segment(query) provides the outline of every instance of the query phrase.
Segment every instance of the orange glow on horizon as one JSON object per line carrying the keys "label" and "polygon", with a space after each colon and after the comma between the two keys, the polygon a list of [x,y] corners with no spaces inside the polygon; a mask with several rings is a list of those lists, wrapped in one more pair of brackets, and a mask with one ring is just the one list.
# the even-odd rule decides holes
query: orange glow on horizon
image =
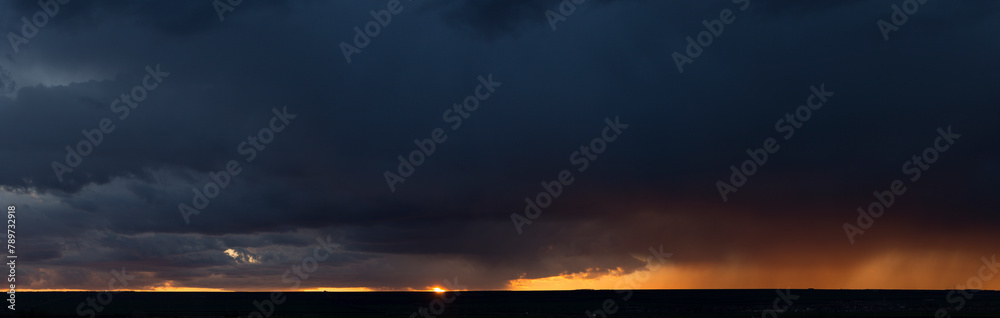
{"label": "orange glow on horizon", "polygon": [[[754,262],[735,254],[725,260],[679,263],[672,259],[663,264],[650,264],[635,271],[629,271],[622,268],[593,268],[577,273],[565,273],[544,277],[523,277],[509,280],[506,285],[497,289],[516,291],[549,290],[608,289],[621,290],[636,289],[771,289],[776,288],[809,289],[907,289],[944,290],[965,289],[1000,290],[1000,271],[996,272],[995,254],[939,250],[894,251],[847,262],[788,262],[783,259]],[[262,289],[250,287],[220,288],[189,287],[177,282],[168,280],[154,285],[129,285],[137,289],[120,289],[116,291],[139,292],[267,292],[284,290]],[[365,287],[313,287],[286,291],[295,292],[355,292],[400,291],[445,293],[450,291],[438,284],[419,288],[397,288],[381,286]],[[54,288],[18,288],[18,291],[35,292],[94,292],[107,291],[100,289]]]}
{"label": "orange glow on horizon", "polygon": [[150,289],[146,290],[132,290],[135,291],[141,291],[164,292],[219,292],[228,291],[223,289],[217,288],[210,288],[188,287],[177,287],[173,285],[175,281],[169,280],[158,286],[154,286]]}
{"label": "orange glow on horizon", "polygon": [[79,289],[42,289],[20,288],[17,291],[38,292],[101,292],[105,291],[126,292],[227,292],[231,290],[216,288],[186,287],[178,287],[173,285],[175,281],[169,280],[161,284],[147,288],[135,289],[118,289],[114,290],[102,289],[97,290]]}
{"label": "orange glow on horizon", "polygon": [[[809,289],[894,289],[927,290],[964,289],[1000,290],[1000,273],[993,274],[978,256],[955,254],[946,255],[923,252],[906,253],[896,252],[874,257],[850,267],[794,267],[772,268],[758,264],[742,264],[738,262],[715,264],[667,264],[655,269],[650,268],[626,274],[619,271],[611,271],[599,277],[593,277],[594,269],[584,273],[574,273],[540,278],[511,280],[508,284],[508,290],[643,289],[769,289],[776,288]],[[985,277],[979,278],[979,270],[985,267]]]}
{"label": "orange glow on horizon", "polygon": [[298,291],[305,292],[371,292],[376,290],[366,287],[321,287],[320,288],[316,288],[302,289]]}
{"label": "orange glow on horizon", "polygon": [[[18,288],[17,291],[30,292],[91,292],[94,290],[78,289],[36,289],[22,288]],[[128,291],[126,290],[119,290],[122,291]]]}
{"label": "orange glow on horizon", "polygon": [[566,273],[556,276],[532,279],[521,278],[512,280],[508,283],[508,290],[520,291],[535,290],[566,290],[589,289],[628,289],[630,284],[634,286],[641,280],[634,276],[641,273],[636,273],[624,274],[624,270],[620,268],[606,270],[598,269],[589,269],[585,272],[579,273]]}

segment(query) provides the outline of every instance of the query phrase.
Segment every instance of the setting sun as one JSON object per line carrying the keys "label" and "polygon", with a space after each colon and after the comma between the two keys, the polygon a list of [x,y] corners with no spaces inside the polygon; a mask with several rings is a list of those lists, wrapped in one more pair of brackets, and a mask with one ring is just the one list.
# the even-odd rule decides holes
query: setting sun
{"label": "setting sun", "polygon": [[433,287],[433,291],[437,293],[441,293],[445,292],[445,290],[439,287]]}

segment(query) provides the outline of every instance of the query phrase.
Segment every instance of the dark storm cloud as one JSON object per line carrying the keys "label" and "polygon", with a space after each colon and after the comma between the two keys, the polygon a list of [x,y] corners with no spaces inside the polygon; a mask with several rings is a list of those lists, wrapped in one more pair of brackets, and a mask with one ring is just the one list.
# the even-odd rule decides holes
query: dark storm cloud
{"label": "dark storm cloud", "polygon": [[[820,4],[757,0],[679,74],[670,54],[686,50],[686,36],[695,36],[731,2],[598,1],[585,4],[553,33],[544,14],[559,1],[402,2],[403,10],[347,65],[338,44],[354,40],[354,28],[372,20],[368,11],[385,9],[385,1],[257,4],[247,1],[220,21],[209,2],[71,2],[16,55],[4,43],[5,68],[19,85],[16,96],[0,97],[0,155],[3,195],[24,210],[27,257],[42,269],[30,272],[34,288],[99,288],[111,269],[125,266],[141,273],[137,284],[251,289],[286,288],[279,275],[313,251],[316,237],[330,235],[340,248],[304,286],[418,288],[458,275],[473,288],[504,288],[509,280],[613,268],[638,269],[644,264],[633,256],[661,243],[682,264],[722,264],[739,255],[760,267],[831,264],[851,267],[891,247],[915,249],[928,244],[944,249],[954,233],[969,231],[962,239],[989,239],[1000,220],[987,207],[996,205],[997,153],[998,80],[985,70],[998,70],[995,4],[929,2],[885,42],[875,22],[891,15],[890,3],[828,2]],[[937,127],[951,126],[963,136],[853,248],[839,226],[856,218],[855,209],[902,175],[901,164],[933,143]],[[617,118],[630,125],[553,204],[519,236],[509,218],[562,169],[575,169],[569,155],[601,134],[605,118]],[[836,93],[724,204],[714,184],[729,177],[729,166],[748,159],[744,151],[776,136],[774,122],[804,103],[813,84]],[[191,204],[192,187],[202,188],[230,160],[240,161],[243,171],[186,226],[176,204]],[[449,136],[393,193],[382,175],[440,126]],[[50,163],[65,161],[65,145],[76,145],[106,117],[117,127],[60,183]],[[455,131],[441,114],[475,90],[480,74],[504,83]],[[124,121],[110,109],[111,102],[141,83],[148,65],[171,73]],[[297,115],[251,163],[236,147],[268,124],[274,107]],[[5,30],[17,30],[20,16],[34,13],[36,6],[7,4],[16,9],[3,14]],[[807,259],[789,257],[788,249],[827,250],[831,254]],[[975,243],[962,248],[976,252],[986,249]],[[928,238],[906,241],[922,231]]]}
{"label": "dark storm cloud", "polygon": [[816,1],[806,2],[790,0],[756,0],[751,3],[757,10],[779,14],[791,14],[818,13],[827,10],[831,10],[843,7],[852,7],[859,4],[863,4],[867,1],[861,0],[833,1]]}
{"label": "dark storm cloud", "polygon": [[[173,3],[167,2],[111,0],[113,1],[73,1],[60,5],[60,9],[45,27],[68,28],[93,28],[106,24],[111,20],[126,20],[138,27],[146,28],[168,36],[188,36],[221,26],[216,10],[205,10],[206,6],[211,8],[211,2],[183,2]],[[19,29],[22,25],[20,17],[25,16],[31,19],[34,14],[42,8],[36,2],[22,1],[5,3],[7,14],[11,19],[6,20],[5,26],[10,29]],[[248,2],[239,4],[240,9],[244,11],[260,8],[279,14],[288,8],[291,4],[279,2]]]}
{"label": "dark storm cloud", "polygon": [[[547,25],[548,21],[543,13],[549,10],[559,13],[559,7],[563,1],[553,0],[495,0],[464,2],[434,0],[427,3],[423,9],[430,11],[439,11],[443,20],[456,29],[470,31],[471,34],[491,41],[503,35],[516,35],[521,28],[530,29]],[[578,5],[571,2],[574,14],[577,8],[581,11],[589,10],[591,6],[605,5],[619,0],[589,0]]]}

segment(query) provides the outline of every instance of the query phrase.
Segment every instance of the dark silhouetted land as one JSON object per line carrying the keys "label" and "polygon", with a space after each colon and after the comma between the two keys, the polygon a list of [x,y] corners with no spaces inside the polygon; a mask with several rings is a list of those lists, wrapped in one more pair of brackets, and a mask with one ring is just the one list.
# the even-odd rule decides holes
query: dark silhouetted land
{"label": "dark silhouetted land", "polygon": [[[605,290],[580,290],[576,291],[540,291],[522,292],[500,291],[472,291],[440,294],[425,292],[306,292],[285,293],[285,301],[275,306],[270,317],[409,317],[422,307],[437,306],[427,312],[428,317],[583,317],[586,311],[597,312],[607,303],[615,312],[607,317],[761,317],[764,311],[772,308],[776,301],[782,309],[786,304],[774,290],[637,290],[626,300],[627,293]],[[791,294],[798,297],[779,317],[933,317],[938,310],[945,309],[951,317],[1000,317],[1000,291],[977,291],[970,300],[954,291],[948,299],[949,291],[879,290],[792,290]],[[100,317],[247,317],[256,310],[254,303],[269,299],[271,293],[245,292],[211,293],[192,292],[122,292],[113,294],[113,299],[95,316]],[[77,312],[78,308],[93,310],[85,304],[87,297],[97,297],[95,292],[22,292],[17,294],[17,309],[15,317],[82,317]],[[439,301],[442,297],[454,298],[451,303]],[[958,309],[959,299],[964,299],[964,305]],[[5,309],[4,315],[9,317],[10,311]],[[443,310],[435,316],[433,310]]]}

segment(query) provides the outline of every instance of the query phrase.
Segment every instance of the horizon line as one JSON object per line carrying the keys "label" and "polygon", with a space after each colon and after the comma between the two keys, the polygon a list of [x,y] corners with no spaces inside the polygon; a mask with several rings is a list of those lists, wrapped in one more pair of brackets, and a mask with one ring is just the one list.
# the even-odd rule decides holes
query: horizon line
{"label": "horizon line", "polygon": [[32,293],[51,292],[114,292],[157,293],[261,293],[270,292],[293,293],[378,293],[382,292],[425,293],[486,292],[562,292],[585,291],[619,291],[623,290],[644,291],[710,291],[733,290],[770,290],[777,289],[800,290],[839,291],[948,291],[959,290],[982,291],[996,291],[1000,293],[1000,289],[926,289],[914,288],[910,289],[890,288],[881,289],[877,288],[854,289],[848,288],[831,289],[827,288],[698,288],[676,289],[641,289],[567,289],[533,290],[490,289],[468,290],[447,290],[443,291],[425,290],[302,290],[186,290],[116,290],[50,289],[34,289],[16,290],[16,292],[28,292]]}

